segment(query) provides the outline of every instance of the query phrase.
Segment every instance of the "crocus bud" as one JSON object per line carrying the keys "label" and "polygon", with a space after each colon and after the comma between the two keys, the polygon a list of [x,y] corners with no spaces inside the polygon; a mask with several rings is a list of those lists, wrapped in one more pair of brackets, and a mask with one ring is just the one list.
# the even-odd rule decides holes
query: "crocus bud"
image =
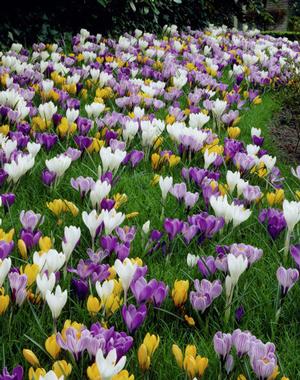
{"label": "crocus bud", "polygon": [[182,368],[183,364],[183,354],[181,349],[175,344],[173,344],[172,347],[172,352],[174,356],[178,366],[181,368]]}
{"label": "crocus bud", "polygon": [[54,362],[52,368],[58,378],[62,378],[67,377],[71,374],[72,370],[72,365],[64,360],[60,360],[62,361],[58,361]]}
{"label": "crocus bud", "polygon": [[101,308],[101,304],[98,298],[91,295],[88,298],[87,305],[87,309],[92,316],[94,316],[99,312]]}
{"label": "crocus bud", "polygon": [[146,345],[143,343],[142,343],[139,348],[138,351],[138,360],[140,369],[144,372],[149,369],[151,361],[150,356],[148,356]]}
{"label": "crocus bud", "polygon": [[54,334],[52,335],[46,339],[45,343],[45,347],[46,351],[50,354],[53,359],[56,359],[58,356],[61,350],[60,346],[57,343],[56,338],[56,334]]}
{"label": "crocus bud", "polygon": [[23,355],[25,359],[28,363],[34,367],[39,367],[39,361],[36,355],[31,350],[27,349],[23,349]]}
{"label": "crocus bud", "polygon": [[186,281],[182,280],[175,280],[172,292],[172,296],[174,303],[176,307],[180,307],[186,302],[188,294],[189,285],[189,281],[187,279]]}

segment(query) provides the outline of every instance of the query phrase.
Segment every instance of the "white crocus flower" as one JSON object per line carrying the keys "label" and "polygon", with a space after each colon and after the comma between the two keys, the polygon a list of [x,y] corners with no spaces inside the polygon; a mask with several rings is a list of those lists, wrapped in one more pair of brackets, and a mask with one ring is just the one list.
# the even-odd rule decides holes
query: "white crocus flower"
{"label": "white crocus flower", "polygon": [[46,373],[46,374],[42,376],[43,375],[40,375],[39,380],[64,380],[64,376],[63,375],[59,377],[57,377],[56,373],[52,370],[50,370],[50,371]]}
{"label": "white crocus flower", "polygon": [[216,119],[220,120],[221,117],[225,110],[227,106],[227,102],[219,99],[218,99],[214,101],[212,109],[212,112]]}
{"label": "white crocus flower", "polygon": [[100,226],[103,220],[103,218],[101,214],[99,216],[96,211],[97,210],[92,210],[89,214],[85,211],[82,212],[82,218],[84,223],[89,230],[92,240],[92,244],[94,244],[94,240],[96,236],[96,232],[97,230]]}
{"label": "white crocus flower", "polygon": [[111,234],[114,229],[122,224],[125,219],[125,215],[121,212],[117,212],[113,207],[110,211],[106,210],[102,210],[101,214],[102,216],[105,230],[105,234],[107,235]]}
{"label": "white crocus flower", "polygon": [[103,103],[99,103],[93,102],[92,104],[84,106],[89,118],[90,117],[97,118],[103,112],[105,108],[105,106]]}
{"label": "white crocus flower", "polygon": [[50,101],[50,102],[42,104],[39,105],[38,110],[41,117],[43,119],[47,122],[49,122],[51,121],[53,116],[57,111],[57,106],[54,105],[52,101]]}
{"label": "white crocus flower", "polygon": [[53,293],[48,290],[46,292],[46,301],[51,311],[53,319],[57,320],[61,313],[67,301],[68,295],[67,290],[63,291],[62,290],[59,284],[56,288],[54,293]]}
{"label": "white crocus flower", "polygon": [[65,155],[61,155],[45,161],[46,166],[48,170],[54,172],[58,178],[63,176],[68,168],[69,168],[72,162],[72,160],[69,156]]}
{"label": "white crocus flower", "polygon": [[116,260],[114,264],[114,268],[116,271],[121,281],[122,286],[124,291],[124,304],[126,304],[127,294],[130,285],[133,279],[137,266],[137,264],[132,262],[129,258],[125,258],[123,262],[122,262],[118,259]]}
{"label": "white crocus flower", "polygon": [[123,160],[125,159],[126,155],[126,151],[124,151],[117,149],[113,152],[112,153],[111,147],[102,147],[100,150],[100,155],[102,163],[103,172],[105,172],[109,170],[113,171],[117,171]]}
{"label": "white crocus flower", "polygon": [[35,158],[38,153],[39,152],[41,148],[41,144],[33,142],[28,142],[27,145],[27,149],[30,155]]}
{"label": "white crocus flower", "polygon": [[137,121],[130,120],[126,122],[125,127],[123,130],[123,137],[126,142],[129,141],[131,141],[137,133],[139,128],[139,125]]}
{"label": "white crocus flower", "polygon": [[247,257],[241,254],[241,255],[236,256],[231,253],[227,255],[228,269],[232,282],[232,283],[234,287],[237,283],[242,273],[247,269],[248,263]]}
{"label": "white crocus flower", "polygon": [[145,222],[142,227],[142,232],[143,230],[144,234],[148,234],[150,230],[150,220],[149,220]]}
{"label": "white crocus flower", "polygon": [[105,280],[101,285],[99,281],[96,282],[96,290],[99,297],[102,303],[105,304],[106,301],[110,296],[113,292],[114,288],[114,284],[115,284],[114,280]]}
{"label": "white crocus flower", "polygon": [[100,204],[100,203],[109,193],[111,189],[111,185],[106,181],[97,180],[93,186],[91,191],[90,194],[90,198],[92,205],[93,208]]}
{"label": "white crocus flower", "polygon": [[44,253],[40,256],[39,252],[34,252],[33,257],[33,263],[39,266],[41,273],[49,272],[47,273],[49,274],[54,273],[60,270],[63,266],[65,264],[66,258],[64,254],[54,249],[50,249],[49,251]]}
{"label": "white crocus flower", "polygon": [[240,172],[236,171],[237,172],[233,172],[229,170],[228,170],[226,174],[226,181],[228,185],[229,191],[231,193],[233,193],[240,179]]}
{"label": "white crocus flower", "polygon": [[66,117],[69,125],[73,124],[78,117],[79,115],[79,110],[74,109],[70,109],[68,108],[66,112]]}
{"label": "white crocus flower", "polygon": [[11,268],[11,260],[10,258],[6,258],[3,260],[0,259],[0,288],[1,288]]}
{"label": "white crocus flower", "polygon": [[64,254],[66,259],[65,258],[66,263],[68,262],[71,255],[80,239],[81,235],[81,231],[80,227],[70,226],[65,226],[64,231],[64,238],[62,242],[62,250]]}
{"label": "white crocus flower", "polygon": [[195,267],[197,265],[198,261],[200,258],[199,256],[194,255],[190,253],[188,253],[187,258],[187,265],[192,268],[193,267]]}
{"label": "white crocus flower", "polygon": [[300,220],[300,202],[284,200],[283,203],[283,213],[285,220],[287,224],[287,230],[285,243],[284,252],[284,261],[286,262],[288,255],[291,235],[296,225]]}
{"label": "white crocus flower", "polygon": [[124,368],[126,361],[126,356],[121,357],[119,361],[117,363],[117,353],[115,348],[110,351],[109,352],[106,357],[106,359],[104,356],[101,348],[98,349],[96,356],[96,364],[102,380],[110,380]]}
{"label": "white crocus flower", "polygon": [[168,176],[164,178],[161,176],[159,180],[159,184],[162,194],[162,199],[165,200],[167,196],[167,195],[172,187],[173,183],[173,177],[169,176]]}
{"label": "white crocus flower", "polygon": [[251,129],[251,134],[252,138],[254,136],[260,137],[261,135],[261,129],[253,127]]}
{"label": "white crocus flower", "polygon": [[37,289],[41,295],[44,300],[46,297],[47,290],[49,290],[51,293],[53,290],[55,285],[56,279],[56,277],[54,273],[52,273],[48,276],[45,272],[44,274],[38,274],[36,279]]}
{"label": "white crocus flower", "polygon": [[12,181],[15,183],[28,171],[34,166],[34,158],[31,154],[23,155],[19,154],[16,158],[16,159],[9,163],[5,163],[4,165],[4,169],[8,175],[8,182]]}
{"label": "white crocus flower", "polygon": [[196,114],[195,113],[191,113],[189,116],[189,126],[192,128],[194,128],[201,129],[210,119],[211,118],[207,115],[201,112]]}
{"label": "white crocus flower", "polygon": [[209,166],[215,161],[217,157],[217,153],[213,152],[211,153],[210,154],[207,148],[204,153],[204,168],[207,169],[208,169]]}

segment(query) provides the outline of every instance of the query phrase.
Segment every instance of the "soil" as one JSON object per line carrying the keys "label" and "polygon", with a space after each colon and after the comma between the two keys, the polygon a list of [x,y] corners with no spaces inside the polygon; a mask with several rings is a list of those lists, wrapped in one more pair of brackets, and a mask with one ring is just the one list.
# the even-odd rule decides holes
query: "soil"
{"label": "soil", "polygon": [[275,144],[278,148],[280,154],[285,162],[296,164],[300,164],[300,109],[292,110],[286,105],[279,113],[271,123],[269,130],[271,137]]}

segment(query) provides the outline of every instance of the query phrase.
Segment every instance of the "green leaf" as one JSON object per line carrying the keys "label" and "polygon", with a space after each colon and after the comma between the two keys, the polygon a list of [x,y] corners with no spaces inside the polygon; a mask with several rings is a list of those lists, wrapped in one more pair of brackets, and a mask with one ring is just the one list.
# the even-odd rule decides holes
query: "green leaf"
{"label": "green leaf", "polygon": [[97,1],[102,7],[106,8],[108,4],[109,0],[97,0]]}

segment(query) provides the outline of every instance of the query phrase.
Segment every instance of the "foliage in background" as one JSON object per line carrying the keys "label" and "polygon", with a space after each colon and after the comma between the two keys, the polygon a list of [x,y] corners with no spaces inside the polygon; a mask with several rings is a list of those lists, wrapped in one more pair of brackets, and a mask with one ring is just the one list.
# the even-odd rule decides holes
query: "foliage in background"
{"label": "foliage in background", "polygon": [[16,6],[15,2],[7,2],[5,9],[1,9],[0,38],[1,44],[8,46],[14,41],[18,41],[28,46],[34,42],[39,41],[45,42],[62,39],[76,33],[81,27],[85,27],[92,32],[115,36],[125,32],[129,32],[137,28],[153,32],[159,31],[164,24],[175,24],[181,28],[189,26],[193,28],[201,28],[210,22],[219,25],[225,24],[231,27],[234,14],[241,22],[246,21],[253,25],[256,20],[261,28],[269,15],[265,10],[265,0],[241,0],[237,2],[233,0],[131,0],[54,0],[50,2],[42,2],[35,0],[30,1],[24,1]]}

